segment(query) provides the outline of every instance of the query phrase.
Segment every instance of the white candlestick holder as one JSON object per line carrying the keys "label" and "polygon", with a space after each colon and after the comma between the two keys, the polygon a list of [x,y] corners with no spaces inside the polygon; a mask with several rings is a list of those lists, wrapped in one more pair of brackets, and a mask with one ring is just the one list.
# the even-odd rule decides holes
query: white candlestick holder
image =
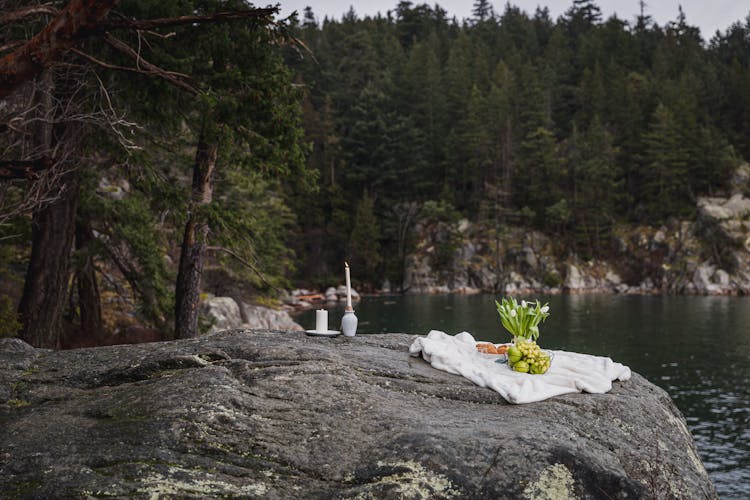
{"label": "white candlestick holder", "polygon": [[354,312],[353,308],[347,307],[342,318],[341,325],[341,329],[344,336],[351,337],[355,336],[357,331],[358,319]]}

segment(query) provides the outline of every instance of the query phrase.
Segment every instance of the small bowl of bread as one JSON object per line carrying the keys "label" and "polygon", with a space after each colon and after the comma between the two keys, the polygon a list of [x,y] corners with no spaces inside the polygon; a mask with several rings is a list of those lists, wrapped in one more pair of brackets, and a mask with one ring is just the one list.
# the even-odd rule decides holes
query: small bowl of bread
{"label": "small bowl of bread", "polygon": [[509,345],[507,344],[495,344],[487,342],[480,342],[476,344],[476,348],[478,352],[491,357],[497,361],[502,363],[507,361],[507,352]]}

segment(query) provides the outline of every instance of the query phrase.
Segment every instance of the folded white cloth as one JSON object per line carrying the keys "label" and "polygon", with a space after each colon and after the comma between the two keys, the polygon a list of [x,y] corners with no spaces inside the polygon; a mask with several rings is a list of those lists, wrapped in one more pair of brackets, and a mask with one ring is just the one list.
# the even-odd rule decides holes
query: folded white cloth
{"label": "folded white cloth", "polygon": [[464,376],[479,386],[491,388],[504,397],[509,403],[518,404],[540,401],[558,395],[583,391],[591,393],[605,393],[612,389],[612,380],[630,380],[631,370],[627,366],[614,362],[609,358],[563,351],[551,351],[554,355],[550,368],[545,374],[537,375],[515,372],[506,364],[497,363],[496,358],[477,351],[475,338],[466,331],[453,336],[440,331],[432,330],[427,336],[416,338],[410,347],[410,354],[415,357],[420,355],[436,369]]}

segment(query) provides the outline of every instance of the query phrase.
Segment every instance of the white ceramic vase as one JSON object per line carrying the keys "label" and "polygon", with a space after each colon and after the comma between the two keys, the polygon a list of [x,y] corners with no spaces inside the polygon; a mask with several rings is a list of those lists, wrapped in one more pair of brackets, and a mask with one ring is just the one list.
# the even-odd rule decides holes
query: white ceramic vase
{"label": "white ceramic vase", "polygon": [[348,337],[352,337],[356,335],[358,320],[353,310],[347,310],[342,318],[341,325],[341,329],[344,335]]}

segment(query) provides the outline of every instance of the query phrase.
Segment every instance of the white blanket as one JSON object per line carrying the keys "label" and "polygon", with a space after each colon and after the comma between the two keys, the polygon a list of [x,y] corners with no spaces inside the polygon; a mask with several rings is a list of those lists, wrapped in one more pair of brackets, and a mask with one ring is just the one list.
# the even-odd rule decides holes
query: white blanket
{"label": "white blanket", "polygon": [[506,364],[496,363],[497,356],[488,356],[477,351],[476,342],[471,334],[464,332],[452,336],[440,331],[433,330],[425,337],[416,338],[410,348],[410,354],[415,357],[420,355],[436,369],[463,376],[480,386],[493,389],[505,398],[509,403],[518,404],[540,401],[558,395],[583,391],[591,393],[605,393],[612,389],[612,380],[630,380],[631,370],[626,366],[614,362],[609,358],[563,351],[551,351],[554,356],[550,367],[546,374],[537,375],[515,372]]}

